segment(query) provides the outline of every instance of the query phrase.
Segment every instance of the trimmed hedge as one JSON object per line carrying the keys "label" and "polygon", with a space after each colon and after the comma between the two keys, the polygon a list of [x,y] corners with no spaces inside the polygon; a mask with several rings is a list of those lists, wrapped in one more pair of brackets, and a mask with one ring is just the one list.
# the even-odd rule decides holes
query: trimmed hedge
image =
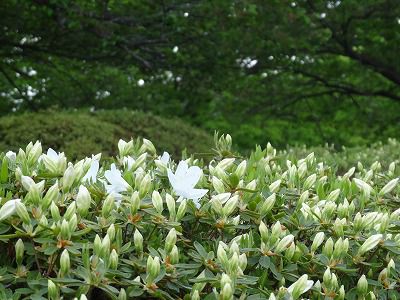
{"label": "trimmed hedge", "polygon": [[209,151],[213,143],[212,136],[201,130],[191,126],[178,119],[166,119],[142,112],[122,110],[111,110],[92,113],[81,111],[45,111],[37,113],[27,113],[0,118],[0,151],[11,150],[15,151],[32,141],[40,140],[44,147],[50,147],[66,153],[70,158],[75,159],[101,152],[107,156],[115,155],[117,142],[120,138],[125,139],[143,137],[152,140],[156,147],[167,151],[179,158],[182,150],[186,148],[189,153],[199,153]]}

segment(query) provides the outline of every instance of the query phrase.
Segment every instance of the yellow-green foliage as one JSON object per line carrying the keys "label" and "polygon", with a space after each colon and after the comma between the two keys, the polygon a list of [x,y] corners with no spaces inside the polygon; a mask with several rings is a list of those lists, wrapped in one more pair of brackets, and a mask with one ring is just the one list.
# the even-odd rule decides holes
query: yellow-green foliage
{"label": "yellow-green foliage", "polygon": [[80,158],[95,153],[101,152],[106,156],[115,155],[117,142],[121,137],[126,139],[142,137],[152,140],[157,148],[165,150],[180,157],[182,150],[186,148],[189,153],[197,153],[209,151],[212,145],[212,137],[203,131],[193,127],[178,119],[167,119],[136,111],[113,110],[92,113],[80,111],[70,111],[66,112],[46,111],[38,113],[28,113],[0,118],[0,151],[11,150],[17,150],[31,141],[40,140],[44,147],[51,147],[64,152],[72,159]]}

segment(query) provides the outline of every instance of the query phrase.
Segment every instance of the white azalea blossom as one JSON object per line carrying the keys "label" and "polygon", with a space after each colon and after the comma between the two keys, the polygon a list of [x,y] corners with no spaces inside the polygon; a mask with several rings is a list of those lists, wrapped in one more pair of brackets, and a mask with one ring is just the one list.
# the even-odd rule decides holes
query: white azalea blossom
{"label": "white azalea blossom", "polygon": [[11,161],[15,161],[16,159],[16,153],[12,151],[9,151],[5,154],[7,158]]}
{"label": "white azalea blossom", "polygon": [[47,169],[54,173],[63,173],[67,165],[66,157],[65,156],[64,152],[58,153],[51,148],[49,148],[46,154],[42,154],[39,160],[43,161]]}
{"label": "white azalea blossom", "polygon": [[127,191],[130,187],[128,183],[123,179],[120,171],[116,168],[115,164],[111,164],[111,169],[105,172],[105,176],[109,184],[105,186],[106,190],[108,194],[113,194],[116,200],[119,201],[122,199],[122,195],[119,193]]}
{"label": "white azalea blossom", "polygon": [[20,199],[14,199],[6,202],[0,209],[0,221],[5,220],[16,212],[17,203],[21,201]]}
{"label": "white azalea blossom", "polygon": [[125,167],[127,170],[131,170],[135,162],[135,159],[130,156],[125,156],[123,159],[123,163]]}
{"label": "white azalea blossom", "polygon": [[97,180],[97,176],[99,169],[99,161],[95,159],[92,159],[89,169],[85,175],[82,179],[82,182],[90,181],[91,183],[95,183]]}
{"label": "white azalea blossom", "polygon": [[179,202],[183,200],[183,198],[188,199],[192,199],[197,207],[200,208],[199,199],[203,197],[208,191],[207,189],[196,189],[194,188],[200,179],[202,175],[202,170],[197,166],[193,166],[189,167],[186,161],[180,161],[176,170],[175,175],[169,168],[167,171],[169,180],[176,194],[181,197],[178,201]]}

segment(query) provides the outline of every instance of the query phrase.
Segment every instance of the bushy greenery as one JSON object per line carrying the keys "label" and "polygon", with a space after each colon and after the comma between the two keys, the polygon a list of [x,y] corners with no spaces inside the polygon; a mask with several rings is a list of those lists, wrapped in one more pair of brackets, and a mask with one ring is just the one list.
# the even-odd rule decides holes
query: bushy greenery
{"label": "bushy greenery", "polygon": [[165,119],[151,114],[134,111],[121,110],[101,111],[92,113],[81,111],[71,111],[59,112],[50,110],[37,113],[27,113],[9,116],[0,118],[0,151],[9,150],[16,150],[31,141],[40,140],[45,147],[51,147],[63,151],[72,159],[81,158],[88,155],[101,152],[106,156],[116,155],[116,145],[119,138],[131,138],[144,137],[155,141],[156,146],[166,150],[176,155],[180,155],[182,150],[186,147],[189,153],[199,153],[208,151],[212,145],[212,136],[199,129],[195,128],[176,118]]}
{"label": "bushy greenery", "polygon": [[208,165],[190,156],[179,162],[165,154],[160,158],[150,140],[118,141],[118,154],[111,165],[107,162],[99,163],[99,155],[84,159],[74,164],[68,162],[64,154],[50,150],[43,154],[41,143],[30,144],[17,154],[8,152],[0,157],[0,204],[0,299],[7,299],[133,299],[277,299],[398,299],[400,239],[399,172],[394,162],[384,169],[378,161],[369,168],[352,168],[340,176],[324,159],[311,153],[303,158],[295,158],[291,161],[278,158],[275,149],[269,145],[264,149],[258,147],[246,158],[232,153],[230,136],[215,137],[215,157]]}

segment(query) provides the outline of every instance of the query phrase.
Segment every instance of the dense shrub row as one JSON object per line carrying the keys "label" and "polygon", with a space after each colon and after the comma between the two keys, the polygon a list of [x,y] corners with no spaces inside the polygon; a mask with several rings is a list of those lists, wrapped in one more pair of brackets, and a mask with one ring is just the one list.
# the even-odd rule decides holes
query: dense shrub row
{"label": "dense shrub row", "polygon": [[400,239],[399,172],[395,162],[384,168],[378,161],[368,167],[351,168],[341,175],[336,174],[334,168],[312,153],[300,159],[284,160],[277,157],[276,150],[269,145],[264,150],[259,147],[246,159],[231,153],[231,140],[229,136],[216,137],[215,158],[207,165],[192,157],[179,161],[165,153],[160,157],[150,140],[118,142],[118,154],[112,162],[101,162],[100,154],[71,164],[64,155],[50,149],[44,152],[40,143],[31,144],[16,154],[11,152],[1,155],[0,178],[0,299],[126,299],[272,299],[398,299]]}
{"label": "dense shrub row", "polygon": [[189,153],[201,153],[209,151],[212,145],[212,136],[199,129],[193,127],[178,119],[166,119],[146,113],[124,110],[112,110],[110,111],[99,111],[92,113],[81,111],[66,111],[62,112],[52,111],[46,111],[38,113],[27,113],[0,118],[0,151],[11,150],[16,150],[33,140],[41,140],[44,147],[50,147],[63,151],[72,159],[81,158],[94,153],[102,152],[104,156],[111,156],[117,153],[116,144],[121,137],[127,139],[141,137],[147,138],[155,141],[156,146],[180,157],[182,149],[187,148]]}

